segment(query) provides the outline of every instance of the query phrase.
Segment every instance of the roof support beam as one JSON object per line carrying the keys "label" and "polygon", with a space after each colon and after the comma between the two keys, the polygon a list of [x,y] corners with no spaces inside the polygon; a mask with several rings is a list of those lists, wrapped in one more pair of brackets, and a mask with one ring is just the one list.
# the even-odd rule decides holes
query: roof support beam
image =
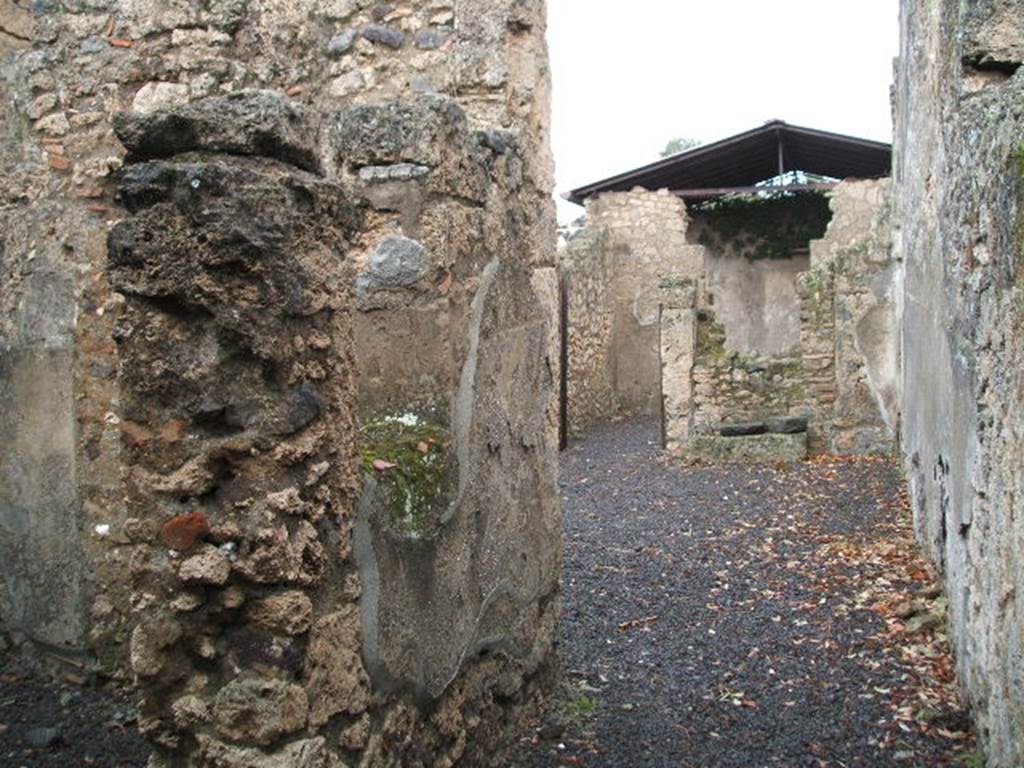
{"label": "roof support beam", "polygon": [[670,190],[670,194],[686,199],[703,199],[727,195],[749,195],[761,193],[798,192],[831,190],[841,182],[822,182],[809,184],[796,184],[781,186],[763,186],[729,187],[675,190]]}
{"label": "roof support beam", "polygon": [[785,162],[783,142],[783,135],[781,130],[776,130],[777,151],[778,161],[778,173],[780,180],[785,176]]}

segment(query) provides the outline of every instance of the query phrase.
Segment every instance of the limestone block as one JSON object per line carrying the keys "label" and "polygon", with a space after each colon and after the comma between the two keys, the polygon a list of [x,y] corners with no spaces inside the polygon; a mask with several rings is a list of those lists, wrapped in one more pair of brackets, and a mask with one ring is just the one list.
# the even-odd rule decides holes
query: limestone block
{"label": "limestone block", "polygon": [[257,765],[261,768],[345,768],[338,756],[327,748],[324,737],[311,738],[290,743],[277,752],[269,754],[257,749],[230,745],[200,734],[197,738],[199,745],[199,757],[202,765],[212,768],[253,768]]}
{"label": "limestone block", "polygon": [[164,670],[167,659],[164,651],[174,645],[182,635],[181,625],[171,620],[164,619],[151,622],[141,623],[132,630],[130,649],[130,660],[133,671],[141,677],[154,677]]}
{"label": "limestone block", "polygon": [[662,378],[661,387],[664,403],[664,424],[666,447],[670,452],[678,453],[683,449],[689,437],[693,421],[693,367],[696,348],[696,311],[692,308],[667,308],[663,310],[661,317],[661,352]]}
{"label": "limestone block", "polygon": [[283,735],[296,732],[305,726],[309,705],[304,688],[278,680],[251,678],[238,678],[229,683],[217,693],[211,708],[213,720],[219,734],[228,741],[262,745],[270,744]]}
{"label": "limestone block", "polygon": [[118,115],[113,122],[119,138],[133,158],[140,160],[168,157],[190,151],[199,150],[276,158],[313,171],[317,166],[313,146],[314,136],[304,120],[302,110],[281,94],[272,91],[244,90],[222,97],[213,97],[186,104],[169,106],[142,113],[129,112]]}
{"label": "limestone block", "polygon": [[394,101],[383,105],[359,106],[340,111],[335,118],[333,128],[333,141],[339,160],[359,167],[373,165],[377,166],[409,163],[431,167],[439,165],[446,150],[458,146],[457,134],[464,129],[466,119],[463,110],[453,101],[444,97],[423,95],[412,100]]}
{"label": "limestone block", "polygon": [[295,635],[306,633],[312,622],[312,603],[305,593],[297,591],[289,591],[256,601],[247,608],[246,619],[253,626],[273,632]]}
{"label": "limestone block", "polygon": [[144,115],[160,110],[178,107],[186,103],[189,98],[189,88],[187,84],[154,81],[145,84],[136,94],[132,102],[132,111],[137,114]]}
{"label": "limestone block", "polygon": [[201,551],[182,562],[178,574],[179,578],[186,584],[206,584],[218,586],[225,584],[230,573],[231,563],[222,551],[216,547],[207,545]]}
{"label": "limestone block", "polygon": [[338,713],[361,714],[369,705],[369,681],[363,666],[361,655],[360,627],[358,611],[353,606],[318,620],[314,625],[311,633],[307,658],[308,690],[311,706],[309,718],[311,726],[319,727]]}
{"label": "limestone block", "polygon": [[750,463],[759,463],[781,461],[803,461],[807,456],[807,434],[764,434],[739,437],[727,437],[703,434],[691,436],[687,442],[684,456],[715,461]]}
{"label": "limestone block", "polygon": [[357,293],[364,294],[375,290],[408,288],[415,285],[426,273],[429,263],[425,248],[421,243],[405,237],[391,236],[383,239],[370,254],[366,269],[358,275],[356,283]]}

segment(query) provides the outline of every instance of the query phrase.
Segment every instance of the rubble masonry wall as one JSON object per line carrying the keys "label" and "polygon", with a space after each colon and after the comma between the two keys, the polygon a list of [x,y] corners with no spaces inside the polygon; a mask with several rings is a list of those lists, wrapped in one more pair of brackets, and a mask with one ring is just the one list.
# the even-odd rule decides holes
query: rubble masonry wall
{"label": "rubble masonry wall", "polygon": [[1022,545],[1024,533],[1022,456],[1024,452],[1024,350],[1020,342],[1024,326],[1024,284],[1022,280],[1022,218],[1024,105],[1024,5],[1017,1],[960,3],[905,0],[901,3],[901,48],[896,87],[895,199],[896,245],[905,273],[902,294],[902,441],[919,537],[944,572],[951,610],[952,631],[961,682],[968,695],[992,767],[1007,768],[1024,763],[1024,607]]}
{"label": "rubble masonry wall", "polygon": [[[554,237],[543,2],[429,0],[395,5],[351,0],[317,3],[82,0],[3,5],[1,91],[10,108],[0,118],[0,167],[7,182],[0,205],[0,394],[17,408],[4,410],[0,522],[4,627],[59,655],[93,659],[107,674],[134,674],[143,695],[141,727],[158,749],[153,765],[247,766],[434,765],[493,760],[553,674],[560,528],[555,483]],[[411,525],[388,489],[398,478],[367,463],[358,416],[420,407],[413,393],[428,392],[444,421],[425,454],[440,456],[444,490]],[[436,329],[429,352],[395,330],[426,306]]]}

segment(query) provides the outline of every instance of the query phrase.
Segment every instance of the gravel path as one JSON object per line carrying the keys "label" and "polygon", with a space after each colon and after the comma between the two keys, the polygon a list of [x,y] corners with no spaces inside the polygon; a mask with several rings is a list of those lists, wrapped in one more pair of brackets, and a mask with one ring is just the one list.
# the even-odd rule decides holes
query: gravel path
{"label": "gravel path", "polygon": [[127,695],[102,688],[44,682],[18,676],[8,669],[0,677],[0,767],[9,768],[45,766],[55,768],[142,768],[146,764],[150,747],[136,732],[135,709]]}
{"label": "gravel path", "polygon": [[[786,468],[713,467],[684,468],[659,458],[656,424],[636,423],[602,428],[563,456],[562,488],[565,504],[564,606],[561,650],[566,670],[564,687],[550,714],[519,746],[509,768],[553,766],[712,768],[794,768],[982,765],[969,757],[974,745],[959,707],[931,572],[915,553],[897,469],[883,461],[825,461]],[[144,764],[147,747],[133,729],[133,714],[125,699],[99,689],[44,685],[11,675],[0,673],[0,766],[91,766],[135,768]]]}
{"label": "gravel path", "polygon": [[[761,766],[958,766],[972,747],[967,722],[958,704],[941,624],[926,608],[941,609],[928,567],[917,558],[906,518],[899,471],[887,461],[824,461],[785,468],[679,467],[658,457],[656,424],[638,423],[603,427],[563,454],[562,481],[566,527],[561,650],[566,671],[563,696],[535,736],[522,742],[513,766],[648,766],[757,768]],[[923,632],[907,633],[923,622]]]}

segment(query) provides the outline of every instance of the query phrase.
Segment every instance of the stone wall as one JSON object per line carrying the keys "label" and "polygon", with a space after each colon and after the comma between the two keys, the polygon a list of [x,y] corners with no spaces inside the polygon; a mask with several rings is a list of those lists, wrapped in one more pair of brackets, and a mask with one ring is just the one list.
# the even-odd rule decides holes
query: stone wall
{"label": "stone wall", "polygon": [[603,232],[594,228],[585,228],[570,241],[559,256],[559,270],[563,288],[566,294],[568,363],[567,392],[568,409],[567,421],[570,434],[577,436],[584,434],[590,425],[615,416],[618,411],[612,352],[614,316],[611,304],[612,260]]}
{"label": "stone wall", "polygon": [[901,4],[901,50],[896,89],[896,243],[903,260],[902,385],[903,443],[915,517],[922,542],[945,573],[960,678],[970,700],[992,767],[1007,768],[1024,764],[1024,562],[1021,557],[1024,534],[1024,474],[1020,470],[1024,448],[1024,380],[1022,248],[1024,105],[1024,6],[1017,0],[966,3],[904,0]]}
{"label": "stone wall", "polygon": [[[16,405],[0,415],[6,445],[0,482],[1,607],[5,628],[61,654],[95,658],[108,674],[134,673],[143,695],[141,728],[159,749],[153,765],[436,765],[491,760],[552,675],[560,527],[556,500],[553,222],[543,2],[479,0],[408,3],[209,3],[96,0],[3,8],[1,90],[10,108],[0,118],[0,163],[6,183],[0,208],[0,394]],[[406,430],[368,434],[377,415],[416,416],[416,442]]]}
{"label": "stone wall", "polygon": [[801,351],[813,416],[809,436],[812,451],[844,454],[891,453],[895,447],[899,418],[898,395],[899,360],[897,287],[900,267],[892,254],[890,180],[845,181],[833,190],[830,201],[833,217],[825,237],[811,242],[811,269],[800,277],[801,309]]}
{"label": "stone wall", "polygon": [[708,292],[711,296],[716,317],[725,330],[728,349],[748,356],[791,357],[799,350],[800,338],[798,276],[810,266],[808,256],[798,254],[786,259],[751,260],[741,256],[718,255],[711,253],[707,261],[708,275]]}
{"label": "stone wall", "polygon": [[727,349],[751,357],[792,357],[798,353],[800,342],[798,275],[809,268],[808,246],[810,241],[823,235],[831,216],[826,198],[818,193],[754,202],[745,199],[716,201],[691,207],[687,239],[705,247],[708,303],[725,330]]}
{"label": "stone wall", "polygon": [[778,417],[804,415],[806,398],[802,364],[799,357],[756,357],[742,355],[728,348],[726,329],[709,310],[702,310],[698,315],[694,368],[693,427],[697,433],[718,433],[721,425],[756,422]]}
{"label": "stone wall", "polygon": [[561,265],[569,289],[570,381],[569,416],[573,432],[578,433],[592,422],[631,415],[660,414],[659,309],[665,297],[660,281],[667,276],[699,283],[704,269],[703,248],[687,242],[686,233],[688,220],[683,202],[666,191],[654,192],[638,189],[631,192],[603,194],[587,203],[588,226],[569,246]]}
{"label": "stone wall", "polygon": [[[692,427],[699,432],[715,429],[721,421],[803,412],[804,398],[801,382],[800,309],[796,277],[809,266],[806,250],[809,239],[824,232],[829,214],[825,199],[816,195],[753,204],[743,201],[688,212],[684,204],[666,191],[652,192],[638,189],[628,193],[606,193],[588,202],[587,225],[569,241],[561,256],[561,270],[569,292],[569,422],[576,435],[594,421],[638,414],[676,413],[685,404],[690,411],[684,424],[666,423],[667,440],[673,444]],[[680,331],[686,321],[676,311],[699,310],[700,320],[692,331]],[[695,337],[696,358],[678,353],[688,334]],[[692,304],[679,306],[678,287],[692,286]],[[659,308],[672,307],[669,319],[659,326]],[[684,359],[697,365],[683,377]]]}

